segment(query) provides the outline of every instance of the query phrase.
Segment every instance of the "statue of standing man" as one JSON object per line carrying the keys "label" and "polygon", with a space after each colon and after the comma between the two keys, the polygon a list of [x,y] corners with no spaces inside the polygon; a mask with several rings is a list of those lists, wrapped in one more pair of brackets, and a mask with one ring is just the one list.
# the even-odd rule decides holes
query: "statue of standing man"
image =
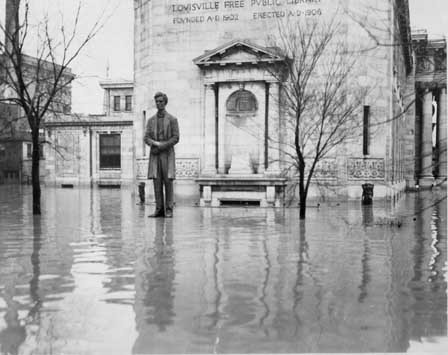
{"label": "statue of standing man", "polygon": [[179,139],[179,131],[177,119],[166,111],[165,108],[168,102],[168,98],[166,94],[157,91],[154,97],[157,109],[157,113],[149,119],[146,128],[144,139],[145,143],[151,148],[150,151],[148,171],[148,179],[153,179],[154,192],[156,203],[156,208],[153,214],[147,217],[164,217],[171,218],[173,215],[173,181],[175,178],[175,156],[174,145],[178,143]]}

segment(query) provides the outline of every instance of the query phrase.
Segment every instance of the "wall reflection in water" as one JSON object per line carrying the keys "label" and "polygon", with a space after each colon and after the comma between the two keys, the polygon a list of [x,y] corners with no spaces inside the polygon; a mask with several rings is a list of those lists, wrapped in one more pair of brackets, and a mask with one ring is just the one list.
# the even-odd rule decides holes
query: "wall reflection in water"
{"label": "wall reflection in water", "polygon": [[356,203],[309,210],[306,222],[299,222],[297,209],[222,208],[208,209],[178,206],[173,219],[147,219],[146,215],[153,206],[140,206],[127,190],[76,190],[46,189],[44,214],[38,219],[29,216],[31,196],[23,193],[0,194],[0,346],[3,353],[17,354],[31,349],[41,353],[205,353],[402,352],[406,351],[411,341],[447,335],[446,299],[446,200],[437,193],[408,194],[390,211],[403,217],[402,227],[375,224],[388,213],[380,203],[363,207]]}
{"label": "wall reflection in water", "polygon": [[444,268],[447,261],[446,246],[447,246],[446,233],[447,218],[446,200],[438,203],[424,195],[415,195],[415,208],[416,214],[414,240],[414,244],[411,250],[413,261],[413,274],[408,284],[412,296],[411,307],[412,311],[411,330],[411,336],[419,341],[422,337],[441,336],[447,336],[447,315],[446,280],[444,274]]}
{"label": "wall reflection in water", "polygon": [[[6,201],[0,201],[0,212],[2,220],[0,227],[0,343],[1,353],[19,354],[32,350],[38,354],[91,352],[91,346],[87,340],[80,343],[76,339],[90,338],[93,343],[106,343],[112,332],[118,335],[119,329],[110,326],[110,333],[105,336],[104,324],[111,324],[110,320],[120,317],[122,329],[126,324],[126,318],[132,319],[132,311],[134,283],[133,262],[132,223],[122,223],[122,217],[132,221],[122,207],[132,216],[131,197],[118,191],[47,189],[43,190],[43,216],[33,217],[31,213],[31,190],[18,191],[11,188],[11,195],[0,194]],[[110,309],[102,309],[100,305],[109,303],[128,305],[128,317]],[[115,343],[111,348],[120,349]],[[132,238],[123,237],[124,233]]]}
{"label": "wall reflection in water", "polygon": [[[32,250],[30,261],[32,270],[29,285],[30,304],[24,305],[13,299],[16,295],[16,286],[12,280],[4,286],[3,298],[6,304],[6,310],[4,318],[7,327],[0,332],[0,349],[2,353],[9,354],[18,354],[20,347],[26,339],[26,327],[32,324],[40,325],[40,315],[39,311],[42,304],[39,293],[40,261],[40,252],[42,244],[42,234],[41,221],[39,216],[34,216],[33,221]],[[25,316],[20,316],[21,310],[26,310]]]}
{"label": "wall reflection in water", "polygon": [[[47,222],[54,216],[53,210],[48,211],[48,219],[40,216],[33,216],[29,213],[31,209],[31,198],[25,194],[21,195],[13,186],[4,196],[11,202],[8,206],[3,204],[1,212],[2,220],[0,232],[0,315],[4,321],[4,326],[0,325],[0,349],[3,354],[18,354],[26,341],[35,342],[45,338],[47,334],[41,330],[43,314],[46,308],[50,308],[64,297],[65,293],[71,292],[74,288],[70,273],[70,268],[72,259],[70,250],[65,239],[55,241],[56,230],[52,224]],[[47,202],[50,205],[55,201],[49,198]]]}
{"label": "wall reflection in water", "polygon": [[[440,225],[446,221],[445,203],[424,209],[418,203],[426,203],[423,196],[410,195],[402,202],[397,213],[405,216],[403,226],[376,225],[377,215],[384,219],[384,210],[374,206],[358,207],[354,210],[313,211],[306,222],[297,221],[294,210],[216,209],[200,209],[197,213],[185,210],[186,216],[173,221],[175,239],[165,260],[159,256],[164,249],[156,242],[167,232],[154,230],[154,241],[145,253],[150,261],[141,266],[143,285],[137,295],[136,319],[139,336],[134,345],[134,352],[338,352],[342,351],[371,352],[407,351],[410,340],[429,335],[446,334],[446,315],[439,310],[446,307],[446,281],[443,276],[443,268],[446,261],[446,228]],[[431,196],[427,203],[435,202]],[[343,217],[348,213],[353,215],[349,218]]]}
{"label": "wall reflection in water", "polygon": [[120,305],[133,305],[134,301],[132,293],[135,281],[133,267],[133,262],[135,258],[135,240],[134,229],[138,226],[134,226],[132,209],[134,203],[129,190],[117,190],[101,189],[99,190],[92,190],[92,202],[91,204],[94,228],[93,229],[100,238],[98,238],[98,246],[101,250],[104,256],[104,262],[107,266],[105,273],[105,279],[101,282],[107,294],[104,298],[104,302]]}

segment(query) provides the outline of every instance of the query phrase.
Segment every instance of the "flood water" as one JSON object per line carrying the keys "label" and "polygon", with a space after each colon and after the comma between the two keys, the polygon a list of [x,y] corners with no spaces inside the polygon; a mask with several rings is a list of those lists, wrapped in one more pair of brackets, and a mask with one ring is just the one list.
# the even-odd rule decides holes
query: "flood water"
{"label": "flood water", "polygon": [[3,354],[77,354],[218,353],[407,352],[441,351],[448,346],[447,331],[447,228],[446,191],[404,195],[396,204],[375,201],[374,208],[361,208],[360,203],[332,204],[309,208],[306,223],[299,223],[297,208],[275,209],[232,207],[203,209],[185,203],[178,206],[173,219],[149,219],[154,205],[139,206],[130,189],[43,189],[42,217],[31,216],[31,192],[29,188],[0,186],[0,349]]}

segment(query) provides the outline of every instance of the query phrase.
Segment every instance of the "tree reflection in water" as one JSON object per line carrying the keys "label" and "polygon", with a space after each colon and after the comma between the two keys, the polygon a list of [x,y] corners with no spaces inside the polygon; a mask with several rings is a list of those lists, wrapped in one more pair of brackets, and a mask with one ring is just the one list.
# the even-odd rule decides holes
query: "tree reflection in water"
{"label": "tree reflection in water", "polygon": [[[50,190],[46,202],[47,213],[40,222],[24,214],[11,214],[0,204],[0,341],[0,352],[13,354],[26,353],[37,344],[36,353],[74,353],[79,352],[105,354],[118,347],[122,353],[216,353],[377,352],[404,352],[417,342],[421,345],[446,339],[447,319],[446,310],[446,203],[434,191],[423,194],[407,194],[398,204],[398,210],[387,210],[379,201],[365,209],[358,203],[311,210],[306,221],[297,222],[297,209],[203,209],[180,206],[174,219],[147,219],[145,211],[125,194],[94,190],[92,206],[89,191],[72,191]],[[377,225],[374,220],[390,213],[403,217],[403,226]],[[77,311],[88,303],[96,314]]]}
{"label": "tree reflection in water", "polygon": [[31,257],[32,273],[32,277],[29,283],[29,290],[32,304],[26,316],[21,319],[19,313],[25,307],[20,303],[14,300],[16,293],[15,280],[12,280],[4,287],[3,298],[7,306],[4,318],[7,327],[0,332],[0,349],[2,353],[15,355],[19,353],[20,346],[25,342],[27,335],[26,327],[30,324],[39,324],[40,320],[40,315],[39,311],[42,305],[39,293],[40,261],[40,252],[42,244],[42,239],[41,216],[33,216],[33,247]]}

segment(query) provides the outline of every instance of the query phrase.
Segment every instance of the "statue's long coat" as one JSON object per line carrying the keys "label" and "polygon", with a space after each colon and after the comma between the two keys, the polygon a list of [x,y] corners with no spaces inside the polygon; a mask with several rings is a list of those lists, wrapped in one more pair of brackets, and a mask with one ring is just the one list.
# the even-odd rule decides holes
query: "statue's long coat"
{"label": "statue's long coat", "polygon": [[157,141],[157,115],[152,116],[147,123],[144,139],[145,143],[151,147],[149,159],[148,172],[148,179],[153,179],[158,177],[158,154],[163,159],[167,154],[168,170],[168,179],[175,179],[175,155],[174,146],[179,140],[179,133],[178,122],[176,118],[167,112],[162,120],[163,124],[163,137],[160,137],[159,141],[161,145],[157,147],[153,145],[154,141]]}

